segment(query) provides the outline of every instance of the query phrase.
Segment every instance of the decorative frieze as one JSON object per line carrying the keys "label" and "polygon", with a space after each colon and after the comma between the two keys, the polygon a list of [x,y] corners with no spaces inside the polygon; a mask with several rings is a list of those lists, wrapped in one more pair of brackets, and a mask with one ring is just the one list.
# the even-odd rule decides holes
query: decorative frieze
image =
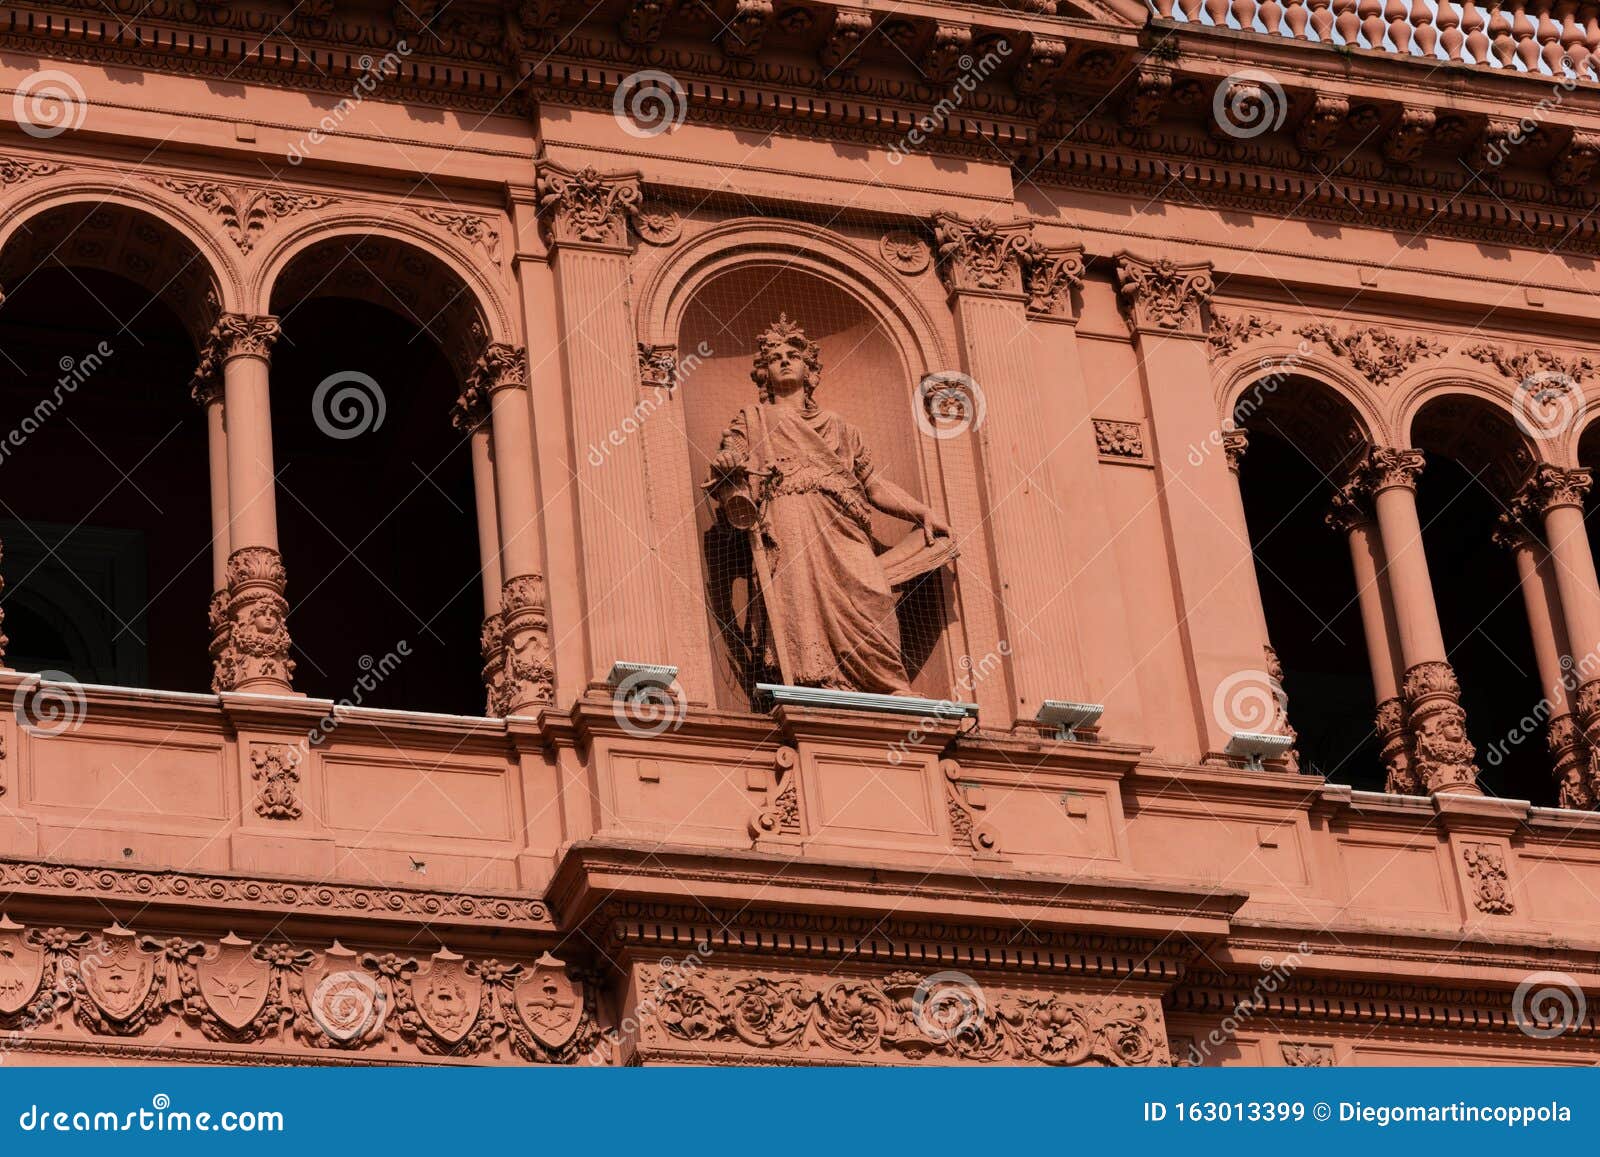
{"label": "decorative frieze", "polygon": [[1281,331],[1280,323],[1257,314],[1233,314],[1213,310],[1207,332],[1207,341],[1210,354],[1215,358],[1229,355],[1242,346],[1258,339],[1275,335]]}
{"label": "decorative frieze", "polygon": [[1378,326],[1352,327],[1341,330],[1326,322],[1310,322],[1294,331],[1309,340],[1320,343],[1354,368],[1375,385],[1384,386],[1402,374],[1420,359],[1444,355],[1447,349],[1443,344],[1426,337],[1398,337],[1392,331]]}
{"label": "decorative frieze", "polygon": [[574,172],[550,161],[541,161],[537,171],[538,205],[554,244],[627,246],[630,225],[640,238],[651,244],[671,244],[681,234],[681,221],[676,213],[646,212],[638,172],[602,172],[590,166]]}
{"label": "decorative frieze", "polygon": [[254,806],[256,814],[269,819],[298,819],[303,812],[297,795],[300,754],[294,747],[284,744],[252,744],[250,753],[253,766],[252,779],[261,785]]}
{"label": "decorative frieze", "polygon": [[147,179],[216,216],[230,238],[242,252],[250,252],[261,234],[276,221],[331,204],[333,198],[291,190],[204,180],[191,180],[155,174]]}
{"label": "decorative frieze", "polygon": [[1209,299],[1214,287],[1210,263],[1180,264],[1166,257],[1149,263],[1124,252],[1117,259],[1117,278],[1119,299],[1130,322],[1135,328],[1161,330],[1199,335],[1201,331],[1201,306]]}
{"label": "decorative frieze", "polygon": [[1586,355],[1571,354],[1565,355],[1546,348],[1527,348],[1488,343],[1479,343],[1461,350],[1467,357],[1492,366],[1505,378],[1524,383],[1535,381],[1543,388],[1557,387],[1561,384],[1579,385],[1596,371],[1596,363]]}
{"label": "decorative frieze", "polygon": [[535,959],[468,958],[442,948],[426,958],[403,952],[353,952],[336,943],[320,949],[285,941],[253,942],[230,934],[222,938],[146,935],[116,924],[97,935],[60,928],[28,928],[0,916],[0,1028],[12,1032],[12,1045],[26,1049],[33,1036],[59,1041],[85,1033],[116,1038],[183,1056],[174,1029],[189,1028],[206,1041],[318,1058],[421,1059],[432,1056],[568,1064],[593,1056],[606,1063],[612,1058],[603,1038],[596,983],[547,953]]}
{"label": "decorative frieze", "polygon": [[1463,844],[1462,855],[1472,887],[1474,905],[1478,910],[1488,914],[1511,914],[1514,910],[1514,902],[1510,894],[1509,876],[1503,849],[1499,844],[1477,842]]}
{"label": "decorative frieze", "polygon": [[681,971],[648,965],[639,967],[641,1051],[651,1055],[703,1059],[709,1055],[766,1063],[904,1062],[1132,1066],[1165,1066],[1171,1063],[1159,1001],[1142,997],[1097,997],[1007,986],[987,988],[960,973],[933,974],[902,970],[875,978],[716,970],[684,976]]}

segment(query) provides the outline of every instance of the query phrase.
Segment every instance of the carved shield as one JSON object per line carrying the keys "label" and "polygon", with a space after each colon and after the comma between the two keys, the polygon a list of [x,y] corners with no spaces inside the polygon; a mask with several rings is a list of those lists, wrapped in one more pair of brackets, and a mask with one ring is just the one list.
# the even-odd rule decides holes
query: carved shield
{"label": "carved shield", "polygon": [[324,955],[323,963],[306,977],[304,989],[312,1018],[329,1037],[340,1044],[347,1044],[375,1034],[387,1016],[388,1000],[386,992],[376,979],[360,967],[357,955],[336,942]]}
{"label": "carved shield", "polygon": [[196,963],[196,974],[201,995],[212,1012],[230,1028],[241,1030],[255,1020],[265,1006],[271,988],[271,967],[252,955],[252,943],[230,934],[218,944],[217,953]]}
{"label": "carved shield", "polygon": [[36,994],[43,977],[45,958],[45,952],[26,943],[23,927],[0,915],[0,1014],[13,1014],[24,1009]]}
{"label": "carved shield", "polygon": [[419,1017],[436,1036],[448,1044],[456,1044],[465,1037],[476,1021],[480,1006],[482,982],[467,973],[464,958],[445,949],[433,955],[428,974],[413,981],[412,986],[413,997]]}
{"label": "carved shield", "polygon": [[568,976],[563,962],[546,952],[533,967],[525,972],[519,980],[513,993],[518,1013],[534,1038],[547,1049],[559,1049],[571,1041],[577,1032],[583,1017],[583,987]]}
{"label": "carved shield", "polygon": [[84,990],[97,1007],[109,1018],[116,1021],[126,1021],[140,1009],[149,993],[154,972],[151,958],[137,949],[135,933],[119,926],[114,926],[102,934],[97,946],[84,952],[79,963],[80,978]]}

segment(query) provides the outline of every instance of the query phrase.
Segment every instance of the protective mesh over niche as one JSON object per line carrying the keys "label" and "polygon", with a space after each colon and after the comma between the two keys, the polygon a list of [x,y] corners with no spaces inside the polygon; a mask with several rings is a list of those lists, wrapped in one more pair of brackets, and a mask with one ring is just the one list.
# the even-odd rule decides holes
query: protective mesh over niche
{"label": "protective mesh over niche", "polygon": [[[742,709],[750,703],[755,682],[784,682],[762,641],[764,615],[751,605],[757,571],[750,531],[736,529],[717,517],[717,507],[699,486],[709,478],[711,462],[734,415],[758,401],[758,388],[750,376],[759,335],[784,315],[821,347],[821,383],[814,393],[816,406],[833,412],[858,431],[879,472],[920,502],[928,502],[926,442],[913,415],[912,398],[918,380],[883,327],[861,303],[842,290],[814,276],[777,265],[757,265],[731,271],[707,283],[686,310],[679,335],[680,390],[684,403],[700,553],[706,589],[718,705]],[[950,674],[942,643],[951,595],[949,569],[941,567],[894,587],[900,652],[913,693],[937,698],[950,695]],[[873,510],[870,527],[878,555],[917,530],[912,524]]]}

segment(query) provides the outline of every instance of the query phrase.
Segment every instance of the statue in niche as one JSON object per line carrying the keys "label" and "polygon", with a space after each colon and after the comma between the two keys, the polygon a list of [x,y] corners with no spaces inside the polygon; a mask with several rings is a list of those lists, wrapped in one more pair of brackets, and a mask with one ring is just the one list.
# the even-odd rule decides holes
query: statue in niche
{"label": "statue in niche", "polygon": [[[947,564],[957,555],[948,526],[925,504],[882,475],[856,427],[816,404],[814,394],[821,381],[820,349],[798,325],[783,317],[759,336],[752,374],[760,400],[738,412],[724,433],[707,483],[724,525],[747,534],[752,563],[750,600],[741,642],[741,666],[775,672],[784,684],[876,693],[910,695],[895,589]],[[889,545],[873,534],[873,510],[917,525],[903,540]]]}

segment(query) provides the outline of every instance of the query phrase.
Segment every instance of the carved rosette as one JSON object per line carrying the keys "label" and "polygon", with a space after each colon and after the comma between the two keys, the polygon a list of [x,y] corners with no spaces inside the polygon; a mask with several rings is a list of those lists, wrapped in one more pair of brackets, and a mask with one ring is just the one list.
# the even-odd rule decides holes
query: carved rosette
{"label": "carved rosette", "polygon": [[228,683],[218,690],[288,690],[296,664],[289,658],[290,638],[287,627],[286,575],[278,551],[265,547],[247,547],[234,551],[228,559],[228,610],[229,638],[220,661],[215,664],[215,677]]}
{"label": "carved rosette", "polygon": [[575,171],[548,161],[539,163],[537,181],[540,211],[553,244],[624,247],[629,243],[629,225],[642,239],[651,244],[671,244],[681,233],[681,222],[676,213],[646,212],[638,172],[602,172],[592,167]]}
{"label": "carved rosette", "polygon": [[1405,673],[1402,693],[1409,718],[1418,777],[1430,794],[1477,787],[1476,749],[1467,737],[1465,713],[1459,703],[1459,684],[1450,663],[1440,660],[1416,664]]}
{"label": "carved rosette", "polygon": [[506,579],[502,593],[502,635],[504,654],[503,710],[496,714],[522,713],[553,701],[554,687],[544,580],[539,574],[527,574]]}
{"label": "carved rosette", "polygon": [[211,331],[208,349],[213,343],[222,363],[237,357],[269,358],[271,350],[281,331],[278,318],[270,316],[255,316],[236,313],[222,313]]}
{"label": "carved rosette", "polygon": [[1120,302],[1131,324],[1137,329],[1150,329],[1198,336],[1202,333],[1201,307],[1209,298],[1214,288],[1210,263],[1179,264],[1168,258],[1147,262],[1126,253],[1118,255],[1116,270]]}
{"label": "carved rosette", "polygon": [[[1132,1066],[1169,1066],[1171,1062],[1159,1002],[1151,998],[1095,996],[948,981],[906,969],[878,977],[826,977],[719,970],[683,976],[680,971],[648,965],[639,968],[641,1051],[667,1058],[681,1056],[702,1061],[709,1055],[754,1061],[782,1057],[829,1062],[851,1061]],[[948,1017],[927,1013],[929,1007],[951,1011]]]}
{"label": "carved rosette", "polygon": [[1487,843],[1468,843],[1463,846],[1462,854],[1473,889],[1473,900],[1477,909],[1488,914],[1511,914],[1514,910],[1514,902],[1510,893],[1509,875],[1503,850],[1499,845]]}
{"label": "carved rosette", "polygon": [[1414,796],[1424,794],[1424,786],[1416,768],[1414,753],[1403,700],[1397,696],[1378,703],[1375,719],[1375,731],[1380,747],[1380,756],[1386,771],[1385,791],[1391,794]]}
{"label": "carved rosette", "polygon": [[1035,253],[1030,225],[1025,222],[1000,224],[985,216],[973,221],[949,213],[938,213],[934,218],[937,263],[941,278],[950,292],[978,292],[1023,295],[1023,271],[1034,262]]}

